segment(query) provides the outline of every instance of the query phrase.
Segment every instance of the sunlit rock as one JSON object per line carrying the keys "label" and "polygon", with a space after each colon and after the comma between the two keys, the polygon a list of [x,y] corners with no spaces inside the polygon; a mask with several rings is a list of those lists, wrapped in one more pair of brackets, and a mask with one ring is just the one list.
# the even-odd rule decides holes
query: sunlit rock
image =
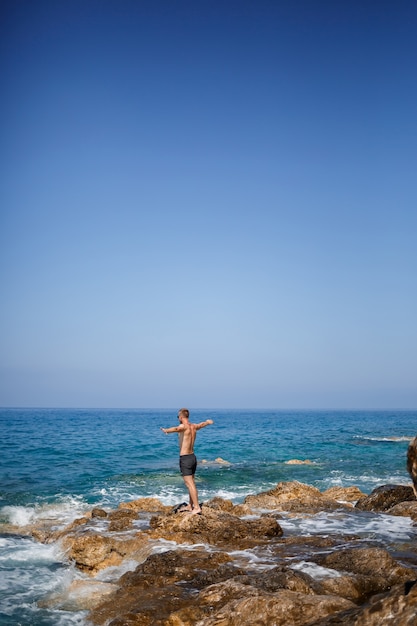
{"label": "sunlit rock", "polygon": [[322,494],[317,488],[295,481],[292,482],[284,482],[278,483],[276,487],[268,491],[253,495],[248,495],[244,500],[245,504],[253,508],[266,508],[272,509],[280,507],[283,504],[293,500],[301,500],[307,498],[311,498],[322,499]]}
{"label": "sunlit rock", "polygon": [[366,497],[367,494],[363,493],[359,488],[355,486],[343,487],[334,486],[322,492],[322,495],[327,498],[333,499],[337,501],[345,502],[349,502],[353,503],[357,501],[361,498]]}
{"label": "sunlit rock", "polygon": [[202,515],[192,515],[188,513],[179,513],[175,515],[164,516],[162,515],[151,518],[150,525],[152,530],[150,535],[154,538],[163,538],[176,541],[178,543],[198,543],[203,542],[218,546],[237,548],[249,547],[271,538],[280,536],[284,533],[274,517],[265,517],[254,519],[242,519],[229,513],[203,506]]}
{"label": "sunlit rock", "polygon": [[150,497],[144,497],[136,500],[120,503],[118,508],[121,509],[148,512],[146,513],[163,512],[168,513],[172,507],[164,505],[159,499]]}
{"label": "sunlit rock", "polygon": [[147,536],[141,533],[133,537],[122,539],[88,531],[80,535],[69,534],[62,539],[62,544],[63,548],[67,553],[69,560],[74,562],[77,568],[90,575],[95,575],[98,571],[111,566],[116,566],[120,564],[124,558],[128,557],[138,560],[144,560],[149,555],[151,550]]}

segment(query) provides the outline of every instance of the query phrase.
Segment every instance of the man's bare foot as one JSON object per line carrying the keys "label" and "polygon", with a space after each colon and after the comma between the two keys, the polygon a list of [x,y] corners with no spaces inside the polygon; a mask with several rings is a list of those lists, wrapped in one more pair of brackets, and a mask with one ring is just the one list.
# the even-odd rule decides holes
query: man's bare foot
{"label": "man's bare foot", "polygon": [[201,508],[194,508],[191,512],[190,510],[190,515],[201,515],[202,513],[202,512]]}

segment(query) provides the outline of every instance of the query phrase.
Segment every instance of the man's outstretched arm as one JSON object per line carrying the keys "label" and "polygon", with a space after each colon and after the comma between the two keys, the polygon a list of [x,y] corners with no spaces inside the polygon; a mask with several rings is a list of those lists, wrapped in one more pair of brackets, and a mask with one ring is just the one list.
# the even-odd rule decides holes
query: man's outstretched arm
{"label": "man's outstretched arm", "polygon": [[206,420],[196,425],[196,429],[198,430],[207,426],[213,424],[213,420],[209,419]]}
{"label": "man's outstretched arm", "polygon": [[183,425],[167,428],[162,428],[161,426],[161,430],[166,434],[177,432],[180,432],[185,429],[184,428]]}

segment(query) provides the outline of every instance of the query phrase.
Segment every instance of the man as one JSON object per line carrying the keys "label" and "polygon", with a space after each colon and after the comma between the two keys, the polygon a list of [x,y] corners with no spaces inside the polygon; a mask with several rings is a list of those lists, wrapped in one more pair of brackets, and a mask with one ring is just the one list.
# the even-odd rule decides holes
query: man
{"label": "man", "polygon": [[188,409],[184,408],[178,412],[178,419],[181,425],[168,428],[160,428],[166,434],[178,432],[179,436],[180,458],[179,463],[182,476],[189,493],[189,505],[179,510],[182,511],[189,511],[192,515],[201,514],[201,508],[199,504],[197,489],[194,478],[197,465],[197,460],[194,451],[194,445],[197,431],[213,423],[213,420],[209,419],[198,424],[191,423],[189,420],[189,413]]}

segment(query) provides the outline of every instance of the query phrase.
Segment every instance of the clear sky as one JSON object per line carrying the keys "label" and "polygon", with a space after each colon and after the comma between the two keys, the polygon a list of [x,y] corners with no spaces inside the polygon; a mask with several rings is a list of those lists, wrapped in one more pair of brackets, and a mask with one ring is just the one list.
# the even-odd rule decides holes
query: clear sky
{"label": "clear sky", "polygon": [[0,27],[1,67],[1,296],[0,405],[83,407],[417,408],[417,6],[414,1],[334,0],[219,0],[2,0]]}

